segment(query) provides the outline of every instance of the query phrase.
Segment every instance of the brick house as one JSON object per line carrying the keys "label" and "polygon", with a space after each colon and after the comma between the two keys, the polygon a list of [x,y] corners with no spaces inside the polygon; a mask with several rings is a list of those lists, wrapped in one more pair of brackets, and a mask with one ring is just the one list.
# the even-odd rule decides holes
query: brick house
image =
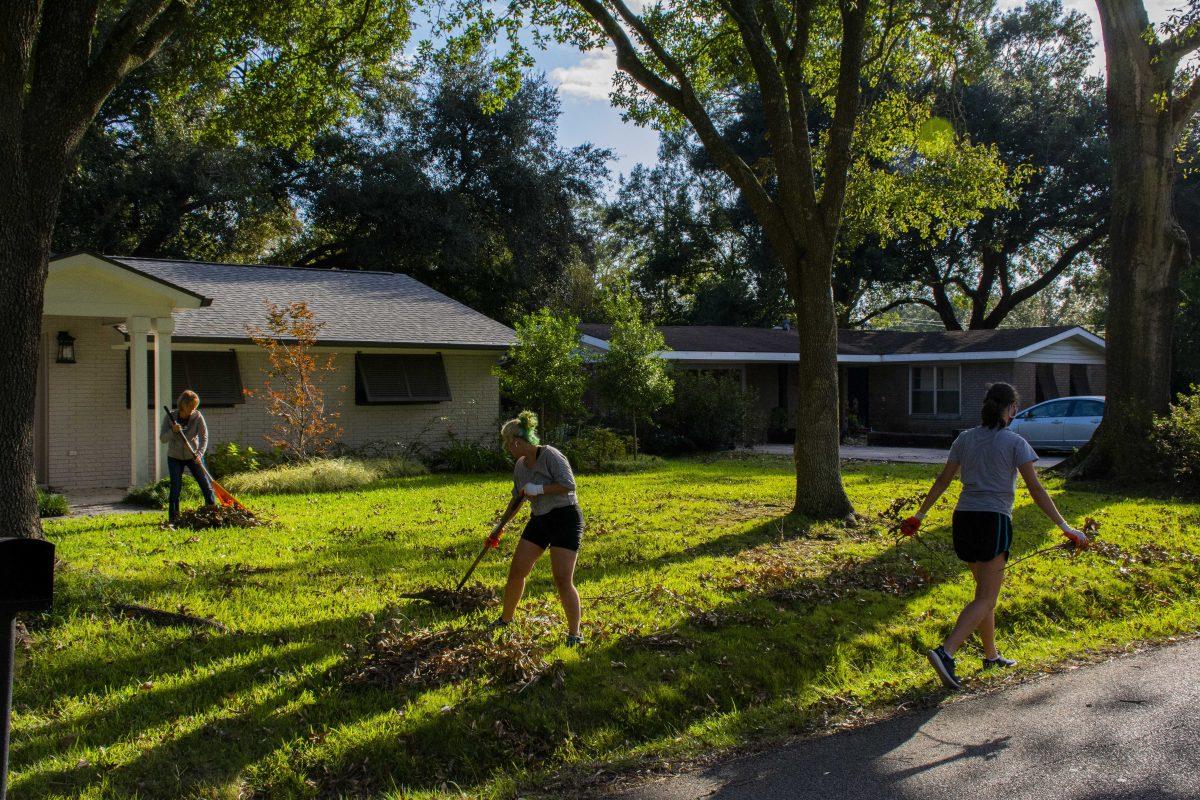
{"label": "brick house", "polygon": [[[1076,325],[1012,329],[928,332],[855,330],[839,330],[838,357],[843,419],[852,413],[877,442],[947,444],[955,432],[978,424],[980,406],[988,385],[998,381],[1013,383],[1022,397],[1022,408],[1057,396],[1105,394],[1104,340]],[[800,368],[796,333],[790,330],[712,326],[660,326],[670,351],[662,354],[682,369],[701,369],[727,372],[756,390],[764,414],[786,415],[788,429],[795,429],[794,390]],[[608,325],[585,324],[580,327],[584,344],[600,350],[607,348]]]}
{"label": "brick house", "polygon": [[35,417],[35,457],[38,482],[58,489],[136,486],[165,474],[165,449],[156,436],[163,411],[185,387],[200,393],[212,444],[228,441],[259,447],[273,423],[260,399],[247,397],[243,391],[261,386],[265,356],[246,333],[246,326],[264,324],[264,300],[280,304],[304,300],[324,326],[315,351],[335,354],[336,374],[325,383],[326,399],[339,405],[344,443],[352,447],[372,442],[436,441],[450,433],[473,439],[493,434],[499,413],[499,390],[491,369],[515,338],[514,331],[403,274],[238,265],[104,256],[83,252],[55,257],[50,262],[44,302]]}

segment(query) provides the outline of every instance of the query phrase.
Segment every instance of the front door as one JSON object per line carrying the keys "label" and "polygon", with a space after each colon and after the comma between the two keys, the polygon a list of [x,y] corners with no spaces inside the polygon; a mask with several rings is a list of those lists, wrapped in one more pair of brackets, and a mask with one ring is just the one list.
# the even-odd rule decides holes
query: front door
{"label": "front door", "polygon": [[869,386],[868,382],[869,368],[865,367],[848,367],[847,372],[847,409],[850,415],[855,416],[859,424],[864,427],[869,427]]}

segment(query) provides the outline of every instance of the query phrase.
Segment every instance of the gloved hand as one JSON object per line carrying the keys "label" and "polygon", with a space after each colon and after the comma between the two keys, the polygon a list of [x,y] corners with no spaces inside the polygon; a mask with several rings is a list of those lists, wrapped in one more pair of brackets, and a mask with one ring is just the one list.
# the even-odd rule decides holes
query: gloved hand
{"label": "gloved hand", "polygon": [[522,495],[526,497],[531,497],[545,494],[544,493],[544,485],[529,482],[521,490]]}
{"label": "gloved hand", "polygon": [[922,512],[917,513],[902,522],[900,528],[901,535],[911,536],[916,534],[925,516]]}
{"label": "gloved hand", "polygon": [[1084,550],[1090,546],[1090,541],[1084,532],[1066,525],[1061,528],[1063,534],[1071,542],[1075,549]]}

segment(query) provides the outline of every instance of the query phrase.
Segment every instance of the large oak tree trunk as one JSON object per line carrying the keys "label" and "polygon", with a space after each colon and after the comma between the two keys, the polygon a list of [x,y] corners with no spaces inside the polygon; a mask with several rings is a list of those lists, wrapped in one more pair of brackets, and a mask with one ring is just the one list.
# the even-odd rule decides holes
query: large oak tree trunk
{"label": "large oak tree trunk", "polygon": [[799,358],[798,381],[795,394],[796,434],[794,457],[796,472],[795,511],[811,518],[822,519],[845,517],[853,512],[853,506],[845,492],[840,473],[840,395],[837,360],[837,317],[830,280],[833,256],[832,247],[822,252],[808,252],[811,263],[798,265],[789,270],[789,288],[795,308]]}
{"label": "large oak tree trunk", "polygon": [[1140,34],[1146,28],[1141,4],[1100,0],[1108,74],[1107,97],[1112,158],[1112,197],[1107,256],[1110,279],[1107,336],[1107,401],[1105,417],[1092,442],[1066,469],[1071,477],[1108,477],[1137,480],[1146,478],[1148,460],[1153,458],[1149,434],[1153,417],[1169,410],[1172,342],[1181,268],[1190,259],[1187,239],[1173,215],[1172,194],[1176,173],[1176,150],[1180,131],[1170,113],[1164,112],[1158,99],[1165,95],[1171,78],[1159,74]]}
{"label": "large oak tree trunk", "polygon": [[[0,536],[40,537],[42,533],[36,502],[33,429],[37,368],[44,290],[54,216],[62,179],[40,183],[29,180],[17,148],[6,146],[0,154],[0,185],[10,188],[0,194],[0,318],[5,321],[5,334],[0,339],[0,386],[4,386],[4,402],[0,404]],[[45,165],[40,177],[56,172],[54,165]],[[14,137],[0,134],[0,141],[12,142]]]}

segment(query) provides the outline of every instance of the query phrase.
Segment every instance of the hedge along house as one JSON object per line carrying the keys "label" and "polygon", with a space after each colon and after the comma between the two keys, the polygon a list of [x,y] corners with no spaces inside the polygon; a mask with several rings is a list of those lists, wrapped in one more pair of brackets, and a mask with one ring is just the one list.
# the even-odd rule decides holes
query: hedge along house
{"label": "hedge along house", "polygon": [[[955,432],[978,424],[979,412],[988,385],[998,381],[1011,382],[1021,394],[1023,407],[1055,397],[1082,394],[1105,394],[1104,340],[1079,326],[1060,326],[1012,329],[921,332],[878,330],[839,330],[838,357],[843,420],[854,415],[878,443],[946,445]],[[662,355],[682,368],[726,373],[757,393],[763,414],[779,421],[780,432],[789,438],[796,427],[795,387],[800,369],[796,333],[790,330],[715,326],[661,326],[660,330],[670,350]],[[607,325],[585,324],[580,327],[583,344],[605,350],[610,330]]]}
{"label": "hedge along house", "polygon": [[403,274],[241,265],[104,256],[84,252],[55,257],[50,262],[44,303],[35,426],[35,456],[38,483],[63,489],[137,486],[165,474],[166,447],[156,437],[163,411],[187,387],[200,393],[212,444],[228,441],[262,448],[274,424],[260,396],[247,397],[244,390],[261,388],[266,358],[247,333],[247,325],[265,327],[265,300],[280,305],[303,300],[323,326],[313,353],[334,353],[336,372],[322,381],[327,404],[340,413],[344,444],[353,447],[375,442],[433,444],[451,434],[471,440],[493,435],[499,412],[499,389],[491,370],[515,337],[512,330]]}

